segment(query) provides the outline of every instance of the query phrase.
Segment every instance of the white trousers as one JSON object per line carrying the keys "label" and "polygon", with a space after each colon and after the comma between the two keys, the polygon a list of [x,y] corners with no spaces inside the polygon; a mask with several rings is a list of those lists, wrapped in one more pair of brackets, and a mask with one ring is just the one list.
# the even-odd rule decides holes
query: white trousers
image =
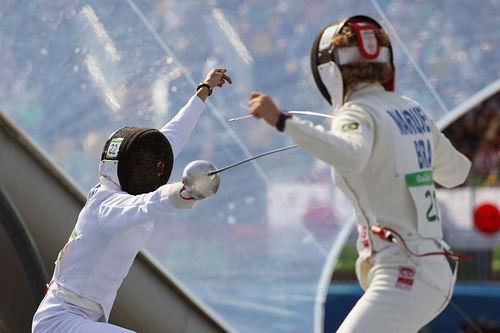
{"label": "white trousers", "polygon": [[84,309],[64,301],[55,296],[52,290],[49,290],[39,306],[34,316],[32,324],[32,333],[135,333],[135,332],[104,322],[98,322],[103,320],[104,316],[96,312]]}
{"label": "white trousers", "polygon": [[[455,279],[449,264],[444,256],[433,256],[420,258],[408,256],[395,244],[384,249],[369,259],[371,267],[365,276],[362,271],[363,260],[358,258],[356,272],[361,285],[365,288],[365,293],[358,301],[337,331],[341,333],[415,333],[439,314],[449,302],[454,287]],[[421,253],[442,250],[434,241],[418,241],[408,241],[408,245],[415,253]]]}

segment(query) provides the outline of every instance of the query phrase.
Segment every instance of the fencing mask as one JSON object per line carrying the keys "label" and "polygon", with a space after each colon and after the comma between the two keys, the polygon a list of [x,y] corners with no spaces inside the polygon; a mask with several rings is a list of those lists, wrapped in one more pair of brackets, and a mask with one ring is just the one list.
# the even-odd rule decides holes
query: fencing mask
{"label": "fencing mask", "polygon": [[[324,97],[332,106],[334,110],[338,109],[343,103],[344,95],[344,84],[341,70],[339,69],[344,65],[348,65],[365,62],[382,63],[388,63],[392,68],[394,73],[394,68],[392,50],[390,42],[388,46],[381,46],[374,29],[383,29],[380,24],[370,17],[360,15],[351,17],[338,23],[331,24],[321,31],[316,38],[311,49],[311,64],[313,76],[316,84],[321,93]],[[346,47],[335,47],[332,42],[345,26],[349,26],[353,29],[356,36],[357,45]],[[394,74],[393,77],[383,84],[385,89],[390,91],[394,91]]]}
{"label": "fencing mask", "polygon": [[171,146],[168,140],[162,133],[155,129],[131,127],[123,127],[111,135],[104,146],[101,158],[101,166],[108,165],[104,169],[114,169],[118,177],[119,185],[122,190],[134,195],[150,192],[167,183],[172,171],[174,158]]}

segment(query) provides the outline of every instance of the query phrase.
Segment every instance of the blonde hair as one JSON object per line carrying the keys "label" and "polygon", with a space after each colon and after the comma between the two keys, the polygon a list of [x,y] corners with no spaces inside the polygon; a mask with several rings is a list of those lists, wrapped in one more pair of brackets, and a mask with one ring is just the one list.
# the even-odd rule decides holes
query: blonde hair
{"label": "blonde hair", "polygon": [[[360,82],[368,82],[372,83],[377,82],[384,84],[388,83],[394,75],[394,70],[390,64],[386,63],[379,63],[359,62],[346,65],[339,66],[342,73],[344,85],[344,92],[348,91]],[[355,32],[350,26],[346,25],[342,29],[333,39],[332,43],[335,48],[347,47],[352,46],[357,46],[358,44]],[[374,30],[381,47],[384,46],[390,46],[390,39],[386,32],[382,29],[376,27]]]}

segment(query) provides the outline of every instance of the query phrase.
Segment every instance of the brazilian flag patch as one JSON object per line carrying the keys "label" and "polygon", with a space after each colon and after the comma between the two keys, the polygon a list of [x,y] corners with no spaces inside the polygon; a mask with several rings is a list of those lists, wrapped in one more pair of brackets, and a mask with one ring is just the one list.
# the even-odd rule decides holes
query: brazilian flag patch
{"label": "brazilian flag patch", "polygon": [[350,122],[352,123],[343,124],[341,127],[342,132],[346,132],[356,130],[359,128],[359,124],[356,122]]}

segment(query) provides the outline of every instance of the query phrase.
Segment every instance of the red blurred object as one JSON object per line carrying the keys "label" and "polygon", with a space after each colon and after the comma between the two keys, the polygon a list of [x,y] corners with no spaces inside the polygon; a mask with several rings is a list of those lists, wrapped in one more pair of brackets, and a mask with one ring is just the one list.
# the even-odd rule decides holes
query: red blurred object
{"label": "red blurred object", "polygon": [[305,224],[309,230],[313,230],[319,228],[326,228],[334,224],[335,218],[334,214],[332,209],[329,204],[324,205],[316,206],[309,207],[303,218]]}
{"label": "red blurred object", "polygon": [[499,210],[495,204],[491,203],[483,203],[475,208],[474,215],[474,224],[477,230],[488,235],[492,235],[500,230],[500,214]]}

